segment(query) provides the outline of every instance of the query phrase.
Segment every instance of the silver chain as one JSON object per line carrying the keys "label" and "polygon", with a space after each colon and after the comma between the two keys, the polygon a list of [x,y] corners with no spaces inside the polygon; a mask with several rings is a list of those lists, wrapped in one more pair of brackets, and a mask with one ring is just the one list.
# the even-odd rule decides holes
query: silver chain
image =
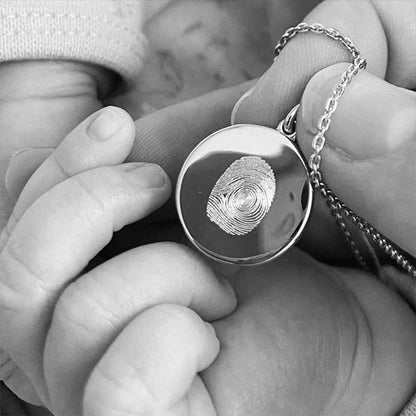
{"label": "silver chain", "polygon": [[353,43],[351,39],[348,38],[341,35],[339,31],[333,28],[326,28],[322,25],[317,23],[315,24],[309,24],[303,22],[294,27],[289,28],[282,36],[278,42],[275,47],[275,60],[281,51],[286,45],[289,41],[293,37],[300,33],[313,32],[319,34],[323,34],[327,36],[336,41],[340,41],[343,45],[351,54],[354,60],[360,57],[360,53]]}
{"label": "silver chain", "polygon": [[[325,198],[332,214],[343,234],[346,241],[358,263],[365,269],[370,269],[352,237],[346,223],[346,219],[350,220],[363,234],[367,238],[373,242],[375,246],[384,251],[400,268],[411,276],[416,278],[416,269],[401,251],[401,250],[379,232],[370,224],[351,210],[333,193],[323,181],[320,169],[322,160],[321,153],[325,144],[325,137],[331,122],[331,118],[337,107],[339,101],[349,84],[359,71],[366,68],[366,60],[361,58],[361,54],[350,39],[341,35],[339,31],[333,28],[325,28],[320,24],[314,24],[300,23],[299,25],[289,28],[283,35],[275,47],[275,60],[289,41],[299,33],[311,32],[325,35],[332,39],[340,42],[352,55],[353,62],[341,76],[341,81],[334,87],[331,97],[327,100],[324,111],[318,122],[318,132],[314,137],[312,143],[313,152],[309,159],[310,179],[313,185]],[[290,122],[294,119],[291,111],[292,116]]]}

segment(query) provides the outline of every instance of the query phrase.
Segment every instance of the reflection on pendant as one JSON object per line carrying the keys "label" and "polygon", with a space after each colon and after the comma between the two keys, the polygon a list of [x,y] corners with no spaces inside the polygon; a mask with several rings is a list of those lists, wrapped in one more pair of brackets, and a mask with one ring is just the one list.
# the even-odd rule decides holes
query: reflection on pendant
{"label": "reflection on pendant", "polygon": [[241,236],[247,234],[259,225],[269,210],[275,197],[276,183],[274,172],[268,163],[258,156],[247,156],[239,159],[232,163],[220,177],[213,188],[209,197],[206,211],[210,220],[216,224],[225,232],[231,235],[237,235]]}
{"label": "reflection on pendant", "polygon": [[186,234],[197,249],[212,258],[230,263],[249,265],[258,264],[271,260],[282,254],[295,244],[304,229],[311,212],[313,197],[313,188],[310,182],[307,167],[299,151],[287,137],[277,130],[257,125],[237,125],[223,129],[212,134],[200,143],[187,158],[178,177],[176,193],[176,201],[179,217]]}

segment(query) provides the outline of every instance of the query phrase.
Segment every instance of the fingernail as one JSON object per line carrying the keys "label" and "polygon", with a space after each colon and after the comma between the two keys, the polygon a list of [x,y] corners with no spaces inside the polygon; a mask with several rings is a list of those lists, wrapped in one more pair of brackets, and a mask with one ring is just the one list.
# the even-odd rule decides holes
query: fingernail
{"label": "fingernail", "polygon": [[155,164],[141,163],[131,163],[126,165],[125,166],[125,171],[134,174],[136,183],[143,189],[157,189],[164,188],[168,181],[167,175],[161,167]]}
{"label": "fingernail", "polygon": [[238,111],[243,101],[247,98],[253,93],[255,86],[251,87],[246,93],[242,95],[236,103],[232,111],[231,116],[231,125],[234,125]]}
{"label": "fingernail", "polygon": [[12,157],[5,175],[5,187],[10,196],[15,199],[17,198],[30,178],[36,170],[43,162],[54,150],[53,148],[25,148],[16,152]]}
{"label": "fingernail", "polygon": [[306,131],[314,135],[318,132],[318,120],[324,112],[326,102],[331,96],[333,87],[341,80],[342,70],[334,67],[327,68],[317,73],[308,83],[303,95],[301,105],[301,117],[303,125]]}
{"label": "fingernail", "polygon": [[[331,119],[331,123],[326,136],[326,145],[351,159],[358,160],[370,159],[384,155],[408,141],[410,137],[414,135],[415,128],[414,115],[414,103],[411,98],[392,85],[366,71],[361,71],[346,88],[345,92],[340,99],[338,106]],[[311,80],[306,89],[302,100],[301,115],[303,126],[312,136],[318,132],[318,122],[325,110],[326,102],[331,96],[334,87],[340,82],[342,73],[346,68],[335,65],[320,72]]]}
{"label": "fingernail", "polygon": [[104,141],[110,138],[120,130],[122,126],[126,123],[126,113],[122,109],[115,107],[106,107],[98,112],[98,114],[95,119],[94,118],[89,126],[88,125],[87,132],[88,136],[93,140],[100,141]]}

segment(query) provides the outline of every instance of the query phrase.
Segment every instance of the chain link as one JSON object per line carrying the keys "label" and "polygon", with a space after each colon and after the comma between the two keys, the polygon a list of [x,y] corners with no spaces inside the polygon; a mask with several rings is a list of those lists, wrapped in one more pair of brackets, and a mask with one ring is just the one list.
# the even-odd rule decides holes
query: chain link
{"label": "chain link", "polygon": [[347,228],[343,218],[348,219],[362,231],[366,237],[372,241],[375,246],[381,249],[402,269],[412,277],[416,279],[416,269],[401,251],[401,250],[379,232],[369,223],[361,217],[356,214],[349,208],[335,195],[332,192],[325,183],[321,182],[315,187],[326,199],[331,211],[344,234],[345,239],[351,248],[356,259],[361,266],[365,269],[369,269],[364,259],[355,244],[350,233]]}
{"label": "chain link", "polygon": [[317,23],[313,24],[308,24],[303,22],[294,27],[290,28],[284,33],[275,47],[275,60],[290,39],[301,33],[311,32],[319,34],[323,34],[334,40],[341,42],[345,48],[349,51],[353,58],[353,60],[360,57],[360,53],[353,43],[350,39],[341,35],[339,31],[333,28],[326,28],[322,25]]}
{"label": "chain link", "polygon": [[[333,28],[326,28],[319,24],[300,23],[296,26],[288,29],[283,35],[275,47],[275,60],[289,41],[299,33],[311,32],[325,35],[332,39],[340,42],[352,55],[353,62],[341,76],[341,81],[334,87],[331,97],[327,100],[324,111],[318,122],[318,132],[314,137],[312,143],[313,152],[309,159],[310,179],[313,185],[326,200],[331,212],[343,234],[346,241],[359,265],[365,269],[370,269],[352,237],[346,223],[346,218],[353,224],[377,247],[383,250],[396,264],[400,268],[414,278],[416,278],[416,269],[401,251],[401,250],[379,232],[369,223],[364,219],[356,214],[341,201],[328,187],[323,181],[320,169],[322,160],[321,153],[325,144],[325,136],[331,124],[331,118],[337,108],[338,103],[352,79],[362,70],[366,68],[366,60],[361,58],[361,54],[350,39],[341,35],[339,31]],[[293,117],[293,109],[290,113]]]}
{"label": "chain link", "polygon": [[324,147],[325,143],[325,135],[327,132],[331,123],[331,118],[337,108],[338,102],[344,93],[348,85],[357,74],[358,72],[366,67],[366,61],[358,57],[354,61],[343,74],[339,83],[334,88],[331,97],[327,100],[323,115],[320,118],[318,122],[318,131],[312,142],[312,147],[314,151],[309,160],[309,164],[311,171],[311,176],[313,183],[321,180],[320,168],[321,160],[320,154]]}

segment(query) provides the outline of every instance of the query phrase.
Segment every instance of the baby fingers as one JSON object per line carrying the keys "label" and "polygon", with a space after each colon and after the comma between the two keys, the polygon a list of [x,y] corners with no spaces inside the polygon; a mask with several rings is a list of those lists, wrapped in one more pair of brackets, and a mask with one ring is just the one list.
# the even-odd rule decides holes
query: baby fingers
{"label": "baby fingers", "polygon": [[57,299],[65,286],[81,272],[92,258],[109,242],[114,231],[121,229],[124,225],[139,220],[164,203],[169,196],[170,190],[169,180],[164,172],[156,165],[133,163],[120,166],[97,168],[72,177],[51,189],[30,206],[17,224],[0,254],[0,339],[4,348],[18,365],[40,389],[44,398],[46,391],[42,367],[43,345],[53,309]]}
{"label": "baby fingers", "polygon": [[164,414],[162,415],[212,416],[216,415],[212,402],[202,381],[197,377],[197,373],[209,366],[217,356],[219,349],[219,344],[212,326],[205,323],[191,310],[182,306],[165,304],[150,308],[137,317],[128,325],[111,346],[93,372],[87,384],[84,400],[84,416],[144,415]]}
{"label": "baby fingers", "polygon": [[94,168],[115,165],[123,162],[129,153],[133,144],[135,131],[133,120],[124,110],[114,107],[107,107],[93,114],[73,130],[46,159],[35,172],[22,190],[23,184],[17,184],[13,183],[20,180],[19,173],[22,169],[22,164],[30,163],[30,159],[36,158],[45,154],[45,149],[25,149],[14,156],[6,175],[6,183],[9,188],[19,188],[20,196],[14,208],[13,213],[0,239],[0,249],[4,244],[17,222],[30,205],[44,193],[69,177]]}
{"label": "baby fingers", "polygon": [[[5,245],[13,229],[23,214],[34,201],[51,188],[68,178],[84,171],[101,166],[115,165],[123,162],[130,150],[134,137],[134,125],[132,120],[126,112],[114,107],[109,107],[94,113],[72,131],[59,145],[56,150],[52,148],[27,148],[20,151],[12,158],[5,179],[8,190],[12,193],[21,194],[11,216],[0,237],[0,249]],[[9,361],[0,371],[0,379],[4,379],[9,388],[22,399],[33,404],[40,404],[31,384],[22,370],[10,358],[6,352]],[[29,166],[39,166],[27,184],[26,174]]]}
{"label": "baby fingers", "polygon": [[[52,406],[55,413],[61,415],[81,414],[81,403],[84,387],[91,372],[117,336],[136,316],[159,304],[174,304],[189,308],[208,321],[220,319],[233,311],[236,305],[235,295],[228,284],[220,282],[210,268],[201,261],[191,250],[174,243],[158,243],[136,248],[120,255],[97,267],[78,279],[66,288],[56,305],[45,348],[44,368]],[[163,348],[165,340],[160,337],[159,342]],[[140,338],[148,336],[141,333]]]}

